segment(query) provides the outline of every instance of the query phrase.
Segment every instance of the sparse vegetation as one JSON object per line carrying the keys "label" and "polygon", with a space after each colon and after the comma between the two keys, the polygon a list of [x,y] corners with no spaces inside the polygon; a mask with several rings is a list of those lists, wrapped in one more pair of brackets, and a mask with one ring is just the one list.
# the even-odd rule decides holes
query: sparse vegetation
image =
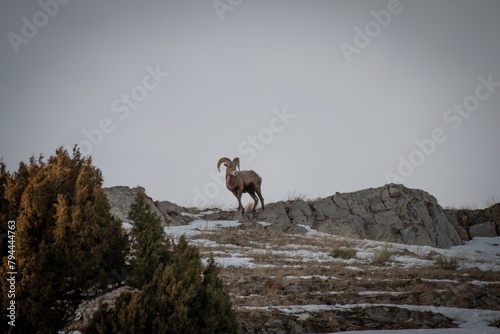
{"label": "sparse vegetation", "polygon": [[237,246],[241,245],[240,244],[236,235],[231,235],[224,238],[224,244],[232,244]]}
{"label": "sparse vegetation", "polygon": [[490,325],[496,327],[500,328],[500,316],[497,317],[492,321]]}
{"label": "sparse vegetation", "polygon": [[201,211],[231,211],[235,210],[236,207],[234,205],[226,203],[220,202],[215,202],[217,203],[212,203],[205,205],[200,208]]}
{"label": "sparse vegetation", "polygon": [[391,246],[386,244],[387,245],[384,245],[373,254],[371,259],[373,264],[384,264],[391,261],[394,255],[394,251],[393,251]]}
{"label": "sparse vegetation", "polygon": [[253,211],[254,203],[249,202],[245,207],[245,212],[251,212]]}
{"label": "sparse vegetation", "polygon": [[485,203],[487,208],[488,208],[500,202],[500,201],[496,195],[491,195],[487,197]]}
{"label": "sparse vegetation", "polygon": [[356,232],[352,226],[347,224],[343,224],[338,227],[337,235],[348,238],[356,238],[357,235]]}
{"label": "sparse vegetation", "polygon": [[310,198],[306,199],[307,203],[311,206],[312,206],[317,202],[321,200],[323,198],[320,196],[318,196],[314,198]]}
{"label": "sparse vegetation", "polygon": [[469,204],[464,204],[458,207],[460,208],[457,209],[462,210],[476,210],[478,207],[477,203],[474,202]]}
{"label": "sparse vegetation", "polygon": [[290,201],[305,200],[303,201],[307,200],[307,196],[304,194],[300,194],[295,191],[292,191],[288,193],[285,199],[285,201]]}
{"label": "sparse vegetation", "polygon": [[348,259],[355,258],[357,253],[357,250],[352,248],[344,247],[337,247],[339,248],[335,248],[332,252],[331,255],[336,258]]}
{"label": "sparse vegetation", "polygon": [[219,277],[220,270],[215,264],[214,260],[210,257],[207,267],[203,265],[199,251],[196,247],[190,246],[183,235],[176,244],[167,242],[159,219],[150,210],[145,200],[145,195],[140,193],[133,204],[129,216],[134,222],[130,237],[132,242],[128,283],[141,290],[123,293],[119,296],[113,308],[103,303],[83,332],[88,333],[235,333],[237,327],[236,320],[229,297],[223,288],[223,284]]}
{"label": "sparse vegetation", "polygon": [[269,250],[265,250],[257,252],[253,252],[250,254],[254,259],[255,263],[271,263],[275,266],[279,261],[283,260],[284,256],[282,253],[268,249]]}
{"label": "sparse vegetation", "polygon": [[[74,318],[75,312],[82,300],[90,299],[119,285],[125,261],[124,256],[127,244],[120,222],[112,217],[109,205],[102,189],[102,172],[93,166],[90,158],[82,156],[79,150],[75,148],[71,156],[64,148],[59,148],[47,161],[41,156],[37,159],[33,156],[28,163],[20,163],[19,170],[11,175],[0,165],[0,186],[2,190],[0,204],[3,231],[6,235],[7,218],[16,220],[15,245],[15,254],[17,277],[15,295],[16,319],[15,326],[10,327],[5,316],[0,323],[0,333],[56,333]],[[2,249],[3,264],[0,269],[0,276],[4,278],[13,270],[7,261],[6,244]],[[5,292],[0,299],[1,309],[6,310],[11,301]],[[2,279],[0,290],[8,291],[7,281]]]}
{"label": "sparse vegetation", "polygon": [[436,266],[442,269],[449,270],[456,270],[458,267],[459,262],[457,258],[458,257],[446,257],[441,255],[435,258],[434,262]]}

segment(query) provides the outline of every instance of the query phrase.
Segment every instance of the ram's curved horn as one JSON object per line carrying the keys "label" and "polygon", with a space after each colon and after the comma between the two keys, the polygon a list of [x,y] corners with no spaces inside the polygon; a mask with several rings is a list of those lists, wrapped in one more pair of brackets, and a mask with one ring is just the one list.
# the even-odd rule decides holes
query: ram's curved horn
{"label": "ram's curved horn", "polygon": [[217,164],[217,168],[220,173],[220,165],[223,163],[229,163],[227,164],[231,163],[231,160],[230,159],[226,157],[223,157],[219,159]]}
{"label": "ram's curved horn", "polygon": [[238,169],[239,172],[240,170],[240,161],[238,157],[236,157],[233,159],[233,163],[235,163]]}

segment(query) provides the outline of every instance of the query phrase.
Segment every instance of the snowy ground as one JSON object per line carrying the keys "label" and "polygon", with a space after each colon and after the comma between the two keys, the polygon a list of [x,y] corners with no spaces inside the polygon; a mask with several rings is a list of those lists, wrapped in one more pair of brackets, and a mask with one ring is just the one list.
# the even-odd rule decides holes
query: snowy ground
{"label": "snowy ground", "polygon": [[[304,225],[308,232],[304,235],[267,233],[265,228],[268,224],[263,222],[251,227],[244,226],[236,221],[207,221],[199,219],[188,225],[167,227],[165,231],[171,238],[176,239],[183,235],[200,248],[205,257],[212,256],[223,269],[222,278],[227,285],[235,307],[249,325],[258,328],[257,320],[248,320],[252,311],[261,314],[283,315],[282,324],[274,324],[270,319],[263,326],[286,326],[294,318],[296,332],[308,328],[305,324],[317,317],[317,322],[333,319],[335,312],[349,311],[362,312],[366,309],[401,309],[417,312],[429,311],[433,314],[441,314],[452,321],[459,328],[447,329],[418,329],[425,324],[414,322],[417,329],[381,330],[348,333],[413,333],[436,334],[461,333],[500,333],[500,328],[490,326],[493,321],[500,319],[500,306],[497,302],[500,298],[500,238],[477,238],[463,245],[444,250],[426,246],[414,246],[352,239],[320,233]],[[338,246],[356,250],[355,258],[343,259],[332,256],[332,250]],[[373,258],[385,248],[393,254],[386,264],[374,264]],[[437,257],[456,263],[456,268],[449,270],[435,267]],[[336,332],[358,328],[349,325],[341,326],[332,325]],[[379,328],[375,320],[372,328]],[[362,329],[371,329],[369,324]]]}

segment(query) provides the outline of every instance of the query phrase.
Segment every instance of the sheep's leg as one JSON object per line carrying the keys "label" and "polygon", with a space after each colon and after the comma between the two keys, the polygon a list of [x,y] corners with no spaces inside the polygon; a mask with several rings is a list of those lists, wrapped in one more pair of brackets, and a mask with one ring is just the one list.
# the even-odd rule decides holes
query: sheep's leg
{"label": "sheep's leg", "polygon": [[257,196],[256,197],[255,192],[251,191],[250,190],[249,194],[252,198],[254,201],[254,205],[252,211],[252,212],[255,211],[259,200]]}
{"label": "sheep's leg", "polygon": [[245,212],[244,208],[241,202],[242,192],[243,191],[235,191],[234,194],[236,197],[238,201],[239,207],[238,205],[238,210],[241,210],[243,214]]}
{"label": "sheep's leg", "polygon": [[262,210],[264,210],[264,200],[261,193],[260,188],[256,190],[258,197],[260,198]]}

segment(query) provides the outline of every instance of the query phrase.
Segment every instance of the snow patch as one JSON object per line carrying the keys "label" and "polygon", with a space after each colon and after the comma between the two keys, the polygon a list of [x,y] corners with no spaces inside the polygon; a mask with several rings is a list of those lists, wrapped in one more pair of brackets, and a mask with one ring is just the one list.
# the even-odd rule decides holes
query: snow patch
{"label": "snow patch", "polygon": [[178,238],[182,236],[193,236],[201,234],[205,231],[209,231],[221,228],[228,227],[233,227],[238,226],[242,224],[237,221],[217,221],[197,220],[193,220],[190,224],[186,225],[176,226],[168,226],[164,228],[165,233],[170,236],[174,238]]}

